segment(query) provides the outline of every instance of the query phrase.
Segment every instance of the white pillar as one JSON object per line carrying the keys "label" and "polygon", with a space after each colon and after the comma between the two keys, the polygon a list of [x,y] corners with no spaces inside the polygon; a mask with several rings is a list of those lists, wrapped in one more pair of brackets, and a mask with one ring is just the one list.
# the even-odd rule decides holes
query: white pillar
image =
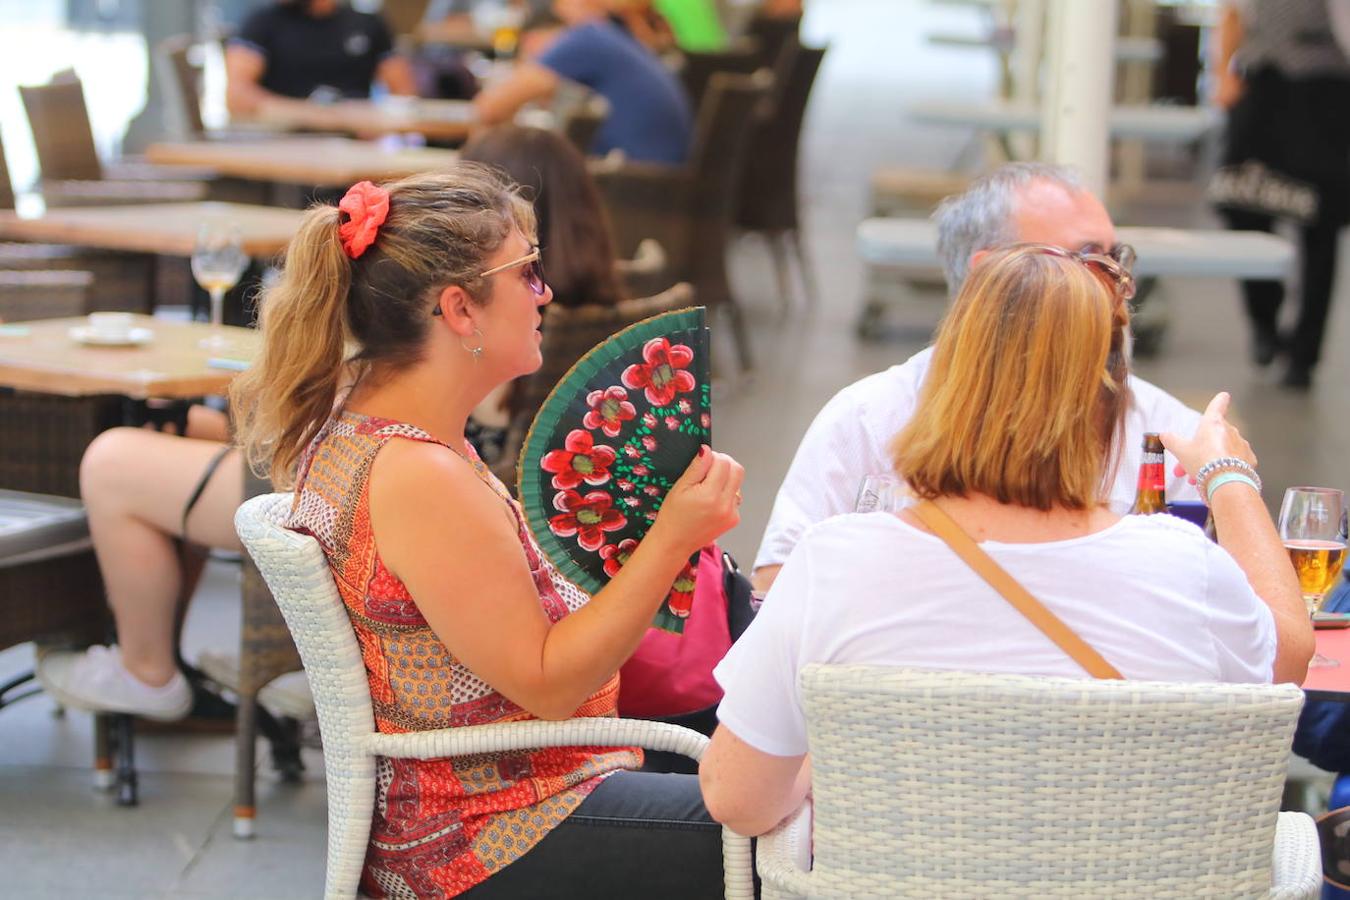
{"label": "white pillar", "polygon": [[1109,168],[1109,145],[1108,116],[1113,103],[1113,82],[1115,67],[1114,45],[1117,22],[1117,0],[1051,0],[1047,33],[1048,65],[1042,109],[1041,158],[1046,161],[1072,166],[1079,171],[1087,187],[1099,196],[1104,196]]}

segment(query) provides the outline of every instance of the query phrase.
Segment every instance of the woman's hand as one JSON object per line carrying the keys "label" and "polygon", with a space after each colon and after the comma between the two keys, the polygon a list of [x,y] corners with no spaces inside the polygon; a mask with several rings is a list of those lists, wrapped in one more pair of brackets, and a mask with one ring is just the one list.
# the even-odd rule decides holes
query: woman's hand
{"label": "woman's hand", "polygon": [[1249,444],[1226,418],[1231,398],[1227,392],[1220,392],[1210,401],[1193,436],[1188,439],[1173,433],[1162,433],[1161,439],[1166,449],[1174,454],[1180,462],[1173,473],[1178,476],[1186,475],[1191,483],[1195,483],[1195,473],[1208,462],[1221,457],[1237,457],[1256,467],[1257,459]]}
{"label": "woman's hand", "polygon": [[1225,110],[1231,109],[1241,97],[1245,87],[1243,79],[1237,74],[1230,70],[1226,69],[1221,72],[1216,80],[1213,96],[1216,105]]}
{"label": "woman's hand", "polygon": [[651,530],[690,556],[739,523],[740,488],[744,477],[744,468],[730,456],[713,451],[705,445],[680,478],[668,492]]}

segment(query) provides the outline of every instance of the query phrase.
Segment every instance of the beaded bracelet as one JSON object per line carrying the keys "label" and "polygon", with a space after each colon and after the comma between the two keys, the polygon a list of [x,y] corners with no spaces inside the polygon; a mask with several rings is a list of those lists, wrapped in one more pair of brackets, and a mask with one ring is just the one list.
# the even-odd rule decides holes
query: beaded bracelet
{"label": "beaded bracelet", "polygon": [[1262,487],[1262,482],[1254,467],[1244,460],[1236,457],[1219,457],[1205,464],[1196,472],[1196,482],[1204,496],[1208,495],[1205,489],[1207,480],[1217,471],[1233,471],[1243,474],[1251,479],[1259,493]]}
{"label": "beaded bracelet", "polygon": [[1205,484],[1205,490],[1206,502],[1212,504],[1212,498],[1217,489],[1229,483],[1245,483],[1260,493],[1260,488],[1256,481],[1242,472],[1229,470],[1220,472],[1212,476]]}

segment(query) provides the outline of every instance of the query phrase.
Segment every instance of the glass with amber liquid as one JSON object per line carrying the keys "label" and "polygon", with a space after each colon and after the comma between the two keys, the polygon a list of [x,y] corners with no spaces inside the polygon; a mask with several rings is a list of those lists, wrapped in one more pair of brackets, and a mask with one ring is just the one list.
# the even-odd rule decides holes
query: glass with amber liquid
{"label": "glass with amber liquid", "polygon": [[[1279,532],[1299,580],[1301,592],[1310,616],[1319,611],[1326,594],[1335,584],[1343,567],[1346,549],[1346,514],[1343,492],[1335,489],[1314,487],[1291,487],[1285,492],[1279,518]],[[1338,662],[1316,655],[1310,666],[1335,666]]]}
{"label": "glass with amber liquid", "polygon": [[1148,515],[1167,512],[1165,493],[1165,472],[1164,449],[1159,433],[1145,433],[1143,439],[1142,457],[1139,470],[1136,497],[1129,514]]}

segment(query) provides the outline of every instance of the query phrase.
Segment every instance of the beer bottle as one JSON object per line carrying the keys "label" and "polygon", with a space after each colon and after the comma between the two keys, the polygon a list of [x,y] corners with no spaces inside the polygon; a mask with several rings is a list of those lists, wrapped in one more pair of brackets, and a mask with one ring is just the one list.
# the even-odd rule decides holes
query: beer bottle
{"label": "beer bottle", "polygon": [[1143,439],[1143,452],[1138,477],[1136,497],[1129,514],[1149,515],[1166,512],[1164,448],[1158,433],[1145,433]]}

